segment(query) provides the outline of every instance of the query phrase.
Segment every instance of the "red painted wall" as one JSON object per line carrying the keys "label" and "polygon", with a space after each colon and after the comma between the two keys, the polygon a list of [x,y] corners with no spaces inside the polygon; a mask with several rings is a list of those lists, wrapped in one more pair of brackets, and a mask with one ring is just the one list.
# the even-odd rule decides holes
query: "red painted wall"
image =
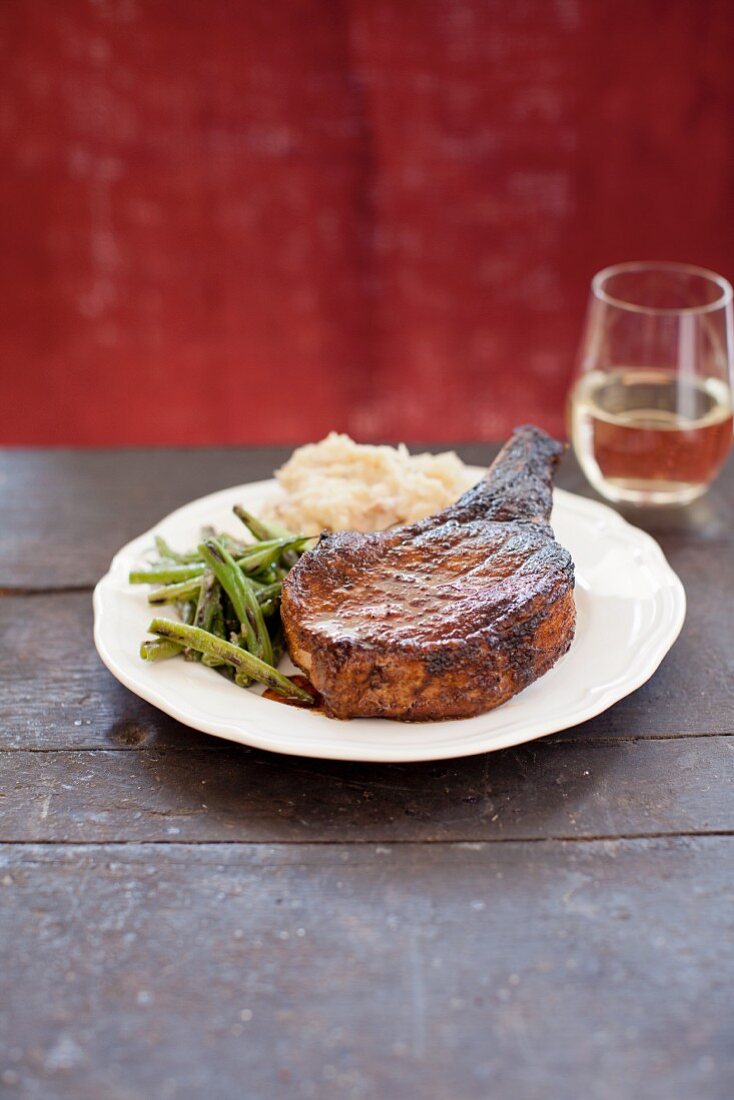
{"label": "red painted wall", "polygon": [[606,263],[637,257],[685,259],[734,275],[733,162],[734,114],[734,4],[726,0],[138,0],[5,0],[0,7],[0,204],[0,359],[3,383],[0,440],[13,443],[249,442],[306,439],[338,427],[363,438],[479,438],[503,435],[515,421],[530,419],[562,432],[563,404],[590,275]]}

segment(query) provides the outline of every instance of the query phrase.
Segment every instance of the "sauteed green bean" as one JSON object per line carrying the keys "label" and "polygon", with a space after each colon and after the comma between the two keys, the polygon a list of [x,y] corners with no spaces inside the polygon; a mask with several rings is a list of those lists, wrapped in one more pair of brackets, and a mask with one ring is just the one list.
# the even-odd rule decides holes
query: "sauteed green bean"
{"label": "sauteed green bean", "polygon": [[155,618],[148,629],[157,638],[141,642],[140,656],[147,661],[160,661],[183,654],[184,659],[199,662],[229,677],[238,686],[247,686],[256,680],[286,697],[304,704],[313,704],[314,697],[276,670],[284,648],[280,615],[280,598],[284,576],[314,540],[265,523],[238,505],[233,510],[255,541],[246,542],[227,534],[217,535],[212,528],[202,529],[202,540],[196,549],[181,552],[174,549],[159,535],[154,539],[159,562],[130,572],[129,583],[155,585],[147,600],[152,605],[175,605],[183,621]]}

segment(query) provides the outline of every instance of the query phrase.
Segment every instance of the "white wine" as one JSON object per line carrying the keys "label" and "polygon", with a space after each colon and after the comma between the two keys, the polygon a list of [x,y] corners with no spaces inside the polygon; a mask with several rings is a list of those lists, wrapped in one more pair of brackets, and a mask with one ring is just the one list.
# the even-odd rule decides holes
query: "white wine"
{"label": "white wine", "polygon": [[622,367],[610,372],[590,372],[580,378],[570,396],[570,425],[574,449],[584,472],[594,488],[614,501],[637,503],[685,503],[704,492],[721,467],[731,446],[733,426],[731,389],[720,379],[687,376],[679,371]]}

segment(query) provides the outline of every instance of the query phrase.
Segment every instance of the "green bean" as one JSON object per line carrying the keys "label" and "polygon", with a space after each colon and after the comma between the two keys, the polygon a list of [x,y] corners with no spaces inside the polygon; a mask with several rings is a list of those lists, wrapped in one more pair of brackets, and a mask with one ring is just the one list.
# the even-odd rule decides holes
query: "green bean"
{"label": "green bean", "polygon": [[177,602],[176,607],[182,621],[189,625],[193,625],[196,608],[195,602],[189,600],[181,602]]}
{"label": "green bean", "polygon": [[269,636],[255,590],[226,549],[216,540],[210,540],[200,545],[199,550],[207,563],[213,571],[222,587],[228,594],[240,624],[250,652],[268,664],[272,664],[272,649]]}
{"label": "green bean", "polygon": [[280,581],[256,589],[256,593],[259,603],[263,606],[279,598],[282,591],[282,582]]}
{"label": "green bean", "polygon": [[[177,603],[183,600],[197,600],[201,586],[201,577],[196,577],[191,580],[182,582],[178,584],[165,585],[161,588],[155,589],[148,594],[148,603],[154,605]],[[255,589],[259,602],[266,602],[281,591],[282,585],[281,581],[264,584],[250,577],[250,582]]]}
{"label": "green bean", "polygon": [[[226,640],[226,631],[224,613],[222,606],[222,599],[220,598],[214,614],[210,629],[211,633],[223,640]],[[212,655],[202,655],[201,659],[203,664],[211,668],[221,669],[223,662],[221,658],[210,656]],[[231,673],[233,671],[230,666],[226,666]]]}
{"label": "green bean", "polygon": [[297,699],[302,702],[314,704],[313,696],[296,685],[272,667],[246,651],[202,630],[169,620],[155,618],[149,628],[149,632],[184,646],[188,645],[209,656],[219,657],[236,670],[245,672],[248,676],[290,698]]}
{"label": "green bean", "polygon": [[155,589],[148,594],[148,603],[153,604],[160,604],[177,603],[184,600],[197,600],[201,584],[201,577],[196,577],[190,580],[168,585]]}
{"label": "green bean", "polygon": [[262,613],[265,619],[274,615],[280,606],[280,602],[279,598],[274,598],[261,604]]}
{"label": "green bean", "polygon": [[210,627],[210,632],[221,638],[226,638],[223,604],[223,594],[220,587],[220,598],[216,607],[215,612]]}
{"label": "green bean", "polygon": [[[222,606],[222,599],[220,598],[213,617],[210,628],[210,632],[215,636],[223,640],[227,641],[224,613]],[[201,658],[202,663],[208,667],[220,669],[224,663],[221,658],[203,654]],[[230,672],[233,672],[230,666],[226,666]]]}
{"label": "green bean", "polygon": [[163,559],[167,559],[178,564],[189,564],[201,560],[197,552],[181,553],[174,551],[162,536],[155,535],[155,543],[159,556]]}
{"label": "green bean", "polygon": [[133,570],[129,575],[129,583],[134,584],[176,584],[201,576],[204,570],[204,565],[202,564],[159,566],[144,570]]}
{"label": "green bean", "polygon": [[275,582],[279,579],[277,575],[277,567],[274,563],[267,567],[259,570],[254,574],[251,575],[251,579],[260,584],[267,585]]}
{"label": "green bean", "polygon": [[200,528],[200,542],[205,542],[209,539],[216,538],[225,545],[234,558],[239,558],[242,553],[248,549],[250,544],[245,543],[233,536],[226,533],[217,533],[213,526],[207,525]]}
{"label": "green bean", "polygon": [[[267,585],[283,581],[288,574],[291,567],[277,564],[274,563],[267,568],[259,571],[250,578],[260,584]],[[294,553],[297,561],[299,554],[294,551],[290,551],[287,553]]]}
{"label": "green bean", "polygon": [[[148,596],[149,603],[175,605],[184,622],[156,619],[150,629],[160,637],[141,643],[141,658],[154,662],[182,653],[187,660],[198,660],[245,687],[257,680],[292,698],[311,703],[313,699],[275,670],[284,648],[282,629],[277,615],[283,580],[311,539],[258,519],[239,505],[234,510],[256,541],[253,545],[225,533],[216,536],[213,527],[202,528],[202,543],[197,550],[178,552],[160,535],[154,536],[160,563],[131,571],[130,583],[156,585]],[[271,617],[272,639],[264,617]]]}
{"label": "green bean", "polygon": [[142,642],[140,648],[140,655],[142,659],[149,661],[157,661],[167,659],[176,656],[182,652],[182,645],[174,641],[166,639],[159,638],[154,640],[147,640]]}
{"label": "green bean", "polygon": [[[251,532],[255,538],[261,541],[281,537],[295,537],[288,529],[276,523],[266,523],[239,505],[235,505],[233,511]],[[283,553],[281,559],[284,565],[288,568],[292,567],[298,559],[299,552],[293,549],[286,549]]]}
{"label": "green bean", "polygon": [[217,607],[221,608],[220,599],[220,585],[213,571],[208,568],[202,579],[199,595],[196,607],[193,625],[209,632],[216,613]]}
{"label": "green bean", "polygon": [[233,510],[234,514],[240,519],[258,541],[270,540],[276,538],[289,538],[295,536],[293,532],[277,524],[269,524],[261,520],[240,505],[234,505]]}
{"label": "green bean", "polygon": [[[306,535],[273,540],[248,547],[236,561],[242,570],[249,574],[262,570],[277,561],[284,549],[293,548],[301,549],[309,539]],[[174,565],[131,571],[129,578],[130,584],[154,584],[165,585],[179,583],[201,577],[205,568],[204,561],[198,564],[184,565]]]}
{"label": "green bean", "polygon": [[[196,605],[191,619],[184,618],[184,621],[204,630],[210,631],[218,608],[221,612],[220,595],[220,586],[213,572],[207,569],[202,578]],[[201,656],[197,651],[187,648],[184,652],[184,660],[197,661],[201,660]]]}
{"label": "green bean", "polygon": [[260,542],[251,548],[237,562],[249,574],[264,570],[270,565],[277,564],[284,551],[292,549],[300,552],[311,539],[307,536],[299,536],[301,535]]}

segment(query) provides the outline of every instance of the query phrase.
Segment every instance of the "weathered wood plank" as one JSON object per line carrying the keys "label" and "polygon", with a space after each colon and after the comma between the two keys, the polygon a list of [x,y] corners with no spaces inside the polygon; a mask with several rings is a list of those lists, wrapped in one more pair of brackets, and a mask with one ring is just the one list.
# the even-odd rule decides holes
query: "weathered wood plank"
{"label": "weathered wood plank", "polygon": [[0,1001],[5,1095],[47,1100],[240,1099],[380,1100],[390,1097],[472,1100],[477,1097],[612,1100],[727,1100],[734,1075],[731,986],[734,911],[725,901],[734,874],[734,838],[590,843],[354,847],[128,846],[98,848],[12,847],[0,852],[0,924],[6,986],[14,994]]}
{"label": "weathered wood plank", "polygon": [[447,841],[604,837],[734,831],[734,743],[725,737],[664,741],[562,743],[529,745],[476,759],[419,765],[363,766],[286,758],[232,747],[218,751],[155,752],[7,753],[1,758],[4,773],[0,841],[289,841]]}
{"label": "weathered wood plank", "polygon": [[[216,748],[219,742],[189,730],[160,713],[118,684],[102,665],[93,648],[91,599],[88,593],[58,594],[52,596],[6,597],[1,600],[0,663],[3,681],[3,709],[0,718],[0,748],[124,748],[176,746]],[[734,591],[734,555],[720,567],[718,586],[701,580],[690,600],[688,619],[680,638],[650,683],[598,718],[555,737],[577,739],[635,737],[734,732],[734,648],[731,644],[731,614],[724,613]],[[694,570],[700,553],[690,549],[683,554]],[[39,676],[39,638],[44,642],[43,676]]]}
{"label": "weathered wood plank", "polygon": [[[685,511],[631,517],[657,535],[689,591],[689,619],[679,642],[649,685],[593,722],[543,742],[480,758],[423,765],[364,766],[291,759],[233,747],[187,730],[128,693],[101,667],[92,647],[89,593],[0,599],[0,664],[3,688],[0,752],[0,838],[21,843],[0,848],[0,942],[8,953],[3,969],[12,997],[0,998],[0,1090],[29,1097],[128,1100],[211,1096],[239,1098],[429,1096],[435,1098],[542,1096],[618,1100],[643,1093],[652,1100],[728,1100],[734,1060],[730,1039],[732,911],[724,902],[732,876],[734,837],[702,835],[731,832],[732,741],[734,706],[734,655],[730,645],[734,576],[734,465],[709,496]],[[287,451],[6,452],[0,456],[0,586],[40,589],[93,584],[119,546],[182,502],[225,485],[267,476]],[[672,840],[581,840],[671,833],[700,834]],[[578,491],[582,479],[569,461],[560,483]],[[482,462],[491,446],[461,449],[469,460]],[[46,657],[39,676],[38,639]]]}
{"label": "weathered wood plank", "polygon": [[125,543],[147,529],[172,510],[193,499],[227,486],[268,477],[290,452],[289,448],[263,448],[244,450],[229,448],[185,449],[151,449],[71,450],[0,450],[0,513],[4,518],[0,533],[0,588],[48,588],[92,586],[107,569],[114,553]]}
{"label": "weathered wood plank", "polygon": [[145,745],[214,746],[217,742],[184,727],[134,695],[115,680],[100,661],[93,644],[93,616],[90,592],[0,597],[0,667],[2,671],[3,707],[0,716],[0,748],[137,748]]}
{"label": "weathered wood plank", "polygon": [[[53,450],[0,450],[0,588],[50,588],[92,586],[106,570],[113,554],[125,543],[148,528],[173,509],[201,495],[232,485],[266,477],[291,453],[289,447],[252,449],[216,448],[197,449]],[[732,459],[709,495],[687,509],[630,514],[630,518],[660,538],[667,551],[677,544],[706,545],[710,554],[734,538],[734,463]],[[559,485],[592,496],[570,453],[565,459],[559,477]],[[484,466],[497,451],[496,444],[464,444],[456,447],[467,461]],[[428,450],[447,449],[433,443]]]}

